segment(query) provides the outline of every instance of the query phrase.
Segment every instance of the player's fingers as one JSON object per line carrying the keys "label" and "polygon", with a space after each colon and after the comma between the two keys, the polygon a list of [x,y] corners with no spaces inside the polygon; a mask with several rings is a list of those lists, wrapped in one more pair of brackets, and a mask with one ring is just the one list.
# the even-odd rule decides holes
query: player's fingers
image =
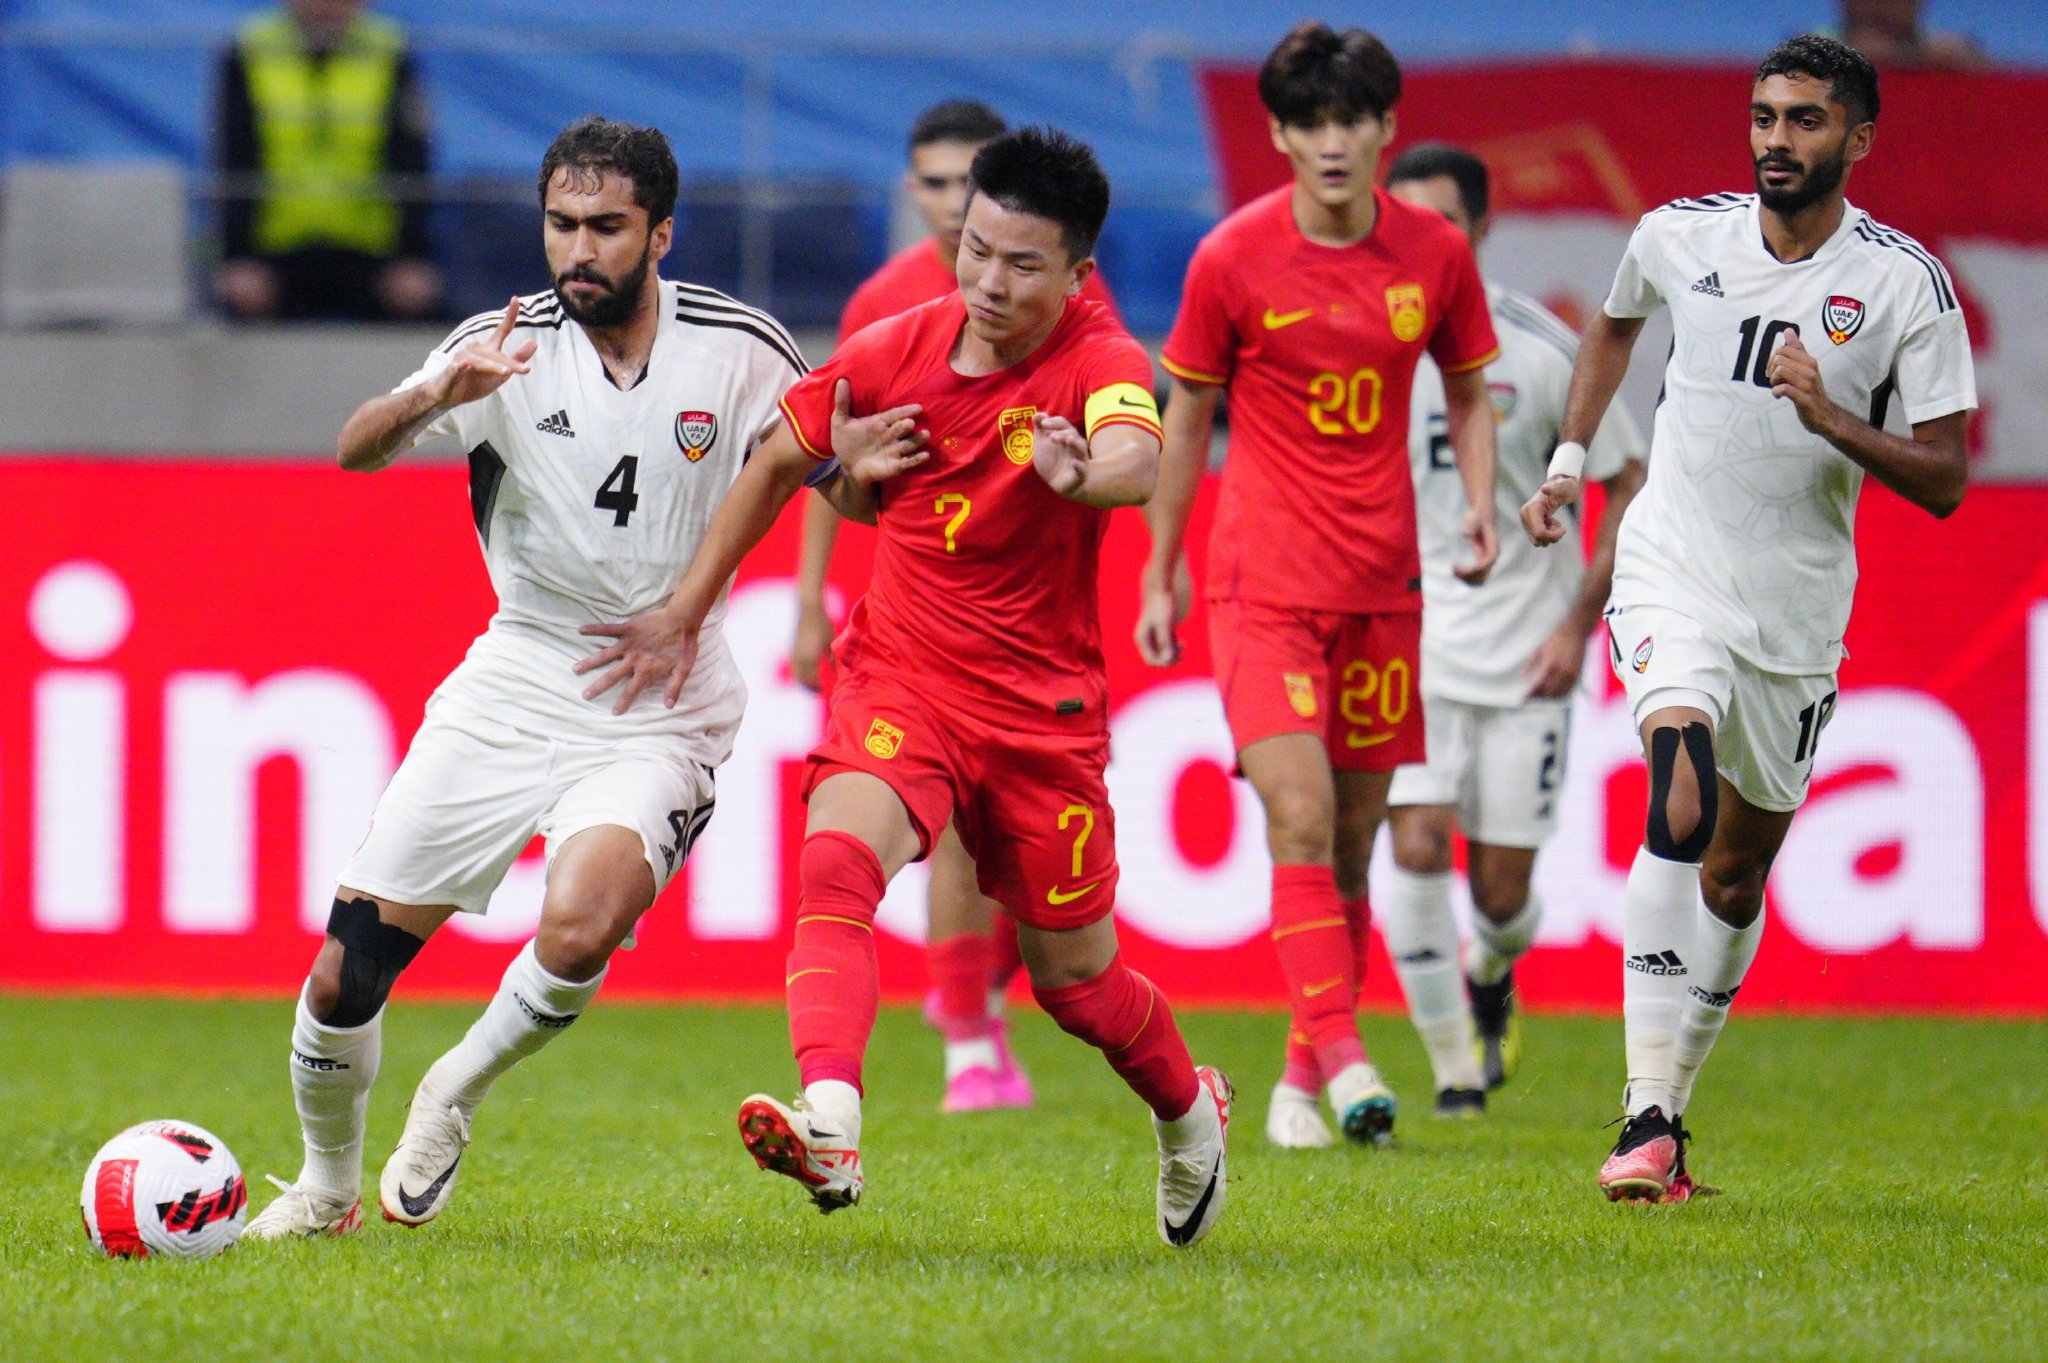
{"label": "player's fingers", "polygon": [[618,638],[623,637],[630,627],[627,622],[594,622],[579,627],[579,633],[586,636],[598,636]]}
{"label": "player's fingers", "polygon": [[619,663],[608,671],[583,692],[583,699],[595,701],[604,693],[620,683],[630,671],[630,665],[623,663]]}
{"label": "player's fingers", "polygon": [[537,342],[529,338],[516,346],[508,353],[514,361],[523,364],[531,360],[537,352]]}
{"label": "player's fingers", "polygon": [[1780,334],[1783,338],[1780,350],[1796,353],[1806,353],[1805,348],[1796,328],[1788,328]]}
{"label": "player's fingers", "polygon": [[844,377],[835,382],[833,403],[834,415],[841,419],[849,418],[851,414],[850,382]]}
{"label": "player's fingers", "polygon": [[616,644],[580,660],[572,665],[572,672],[576,675],[583,675],[611,665],[625,657],[627,651],[624,644]]}
{"label": "player's fingers", "polygon": [[922,405],[913,403],[892,408],[876,414],[877,421],[890,425],[907,419],[914,423],[916,418],[923,413]]}
{"label": "player's fingers", "polygon": [[520,302],[515,294],[510,299],[506,309],[492,337],[492,347],[501,350],[517,324]]}

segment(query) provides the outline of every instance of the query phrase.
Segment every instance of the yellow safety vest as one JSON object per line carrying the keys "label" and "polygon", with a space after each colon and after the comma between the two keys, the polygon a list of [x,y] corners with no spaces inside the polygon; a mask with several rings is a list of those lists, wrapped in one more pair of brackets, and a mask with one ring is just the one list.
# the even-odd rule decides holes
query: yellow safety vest
{"label": "yellow safety vest", "polygon": [[254,235],[258,250],[271,255],[310,245],[339,246],[381,256],[396,253],[400,230],[400,207],[384,184],[387,130],[403,42],[398,26],[380,18],[358,14],[338,48],[316,65],[291,19],[281,11],[258,15],[242,25],[237,38],[247,79],[266,186],[258,202]]}

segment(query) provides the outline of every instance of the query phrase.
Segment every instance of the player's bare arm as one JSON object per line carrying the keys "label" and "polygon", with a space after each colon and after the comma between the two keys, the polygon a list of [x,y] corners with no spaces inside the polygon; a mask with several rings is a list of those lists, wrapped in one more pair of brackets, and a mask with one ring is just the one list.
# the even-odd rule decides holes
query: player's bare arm
{"label": "player's bare arm", "polygon": [[1136,642],[1141,656],[1153,667],[1171,666],[1182,656],[1176,628],[1186,618],[1191,598],[1185,554],[1185,532],[1203,474],[1222,388],[1174,378],[1162,419],[1163,439],[1155,489],[1145,513],[1152,546],[1141,583]]}
{"label": "player's bare arm", "polygon": [[[1626,374],[1632,350],[1645,319],[1611,317],[1602,310],[1589,322],[1581,338],[1559,431],[1559,444],[1589,444]],[[1549,477],[1521,510],[1522,525],[1537,546],[1553,545],[1563,537],[1566,529],[1555,513],[1577,501],[1583,487],[1578,476]]]}
{"label": "player's bare arm", "polygon": [[826,602],[826,584],[831,558],[842,516],[822,488],[806,502],[797,575],[798,617],[791,653],[791,673],[798,684],[814,692],[822,688],[821,664],[834,630]]}
{"label": "player's bare arm", "polygon": [[1498,537],[1495,522],[1495,485],[1497,462],[1496,423],[1482,368],[1444,375],[1447,426],[1455,464],[1466,494],[1468,508],[1461,521],[1461,534],[1470,549],[1470,558],[1452,567],[1453,574],[1471,586],[1485,582],[1498,555]]}
{"label": "player's bare arm", "polygon": [[1966,412],[1957,412],[1915,424],[1911,438],[1892,436],[1829,399],[1816,358],[1802,344],[1796,331],[1787,331],[1785,342],[1771,359],[1767,372],[1774,396],[1792,403],[1804,428],[1824,438],[1893,491],[1938,518],[1945,518],[1959,508],[1967,486]]}
{"label": "player's bare arm", "polygon": [[348,419],[337,439],[337,457],[343,470],[373,472],[386,467],[412,446],[420,431],[449,409],[489,396],[516,374],[526,374],[537,344],[530,338],[507,349],[518,316],[519,300],[514,296],[496,330],[485,340],[469,342],[456,352],[450,364],[433,378],[397,393],[381,395],[364,402]]}
{"label": "player's bare arm", "polygon": [[1064,417],[1040,415],[1035,418],[1033,436],[1034,469],[1055,492],[1074,501],[1100,508],[1141,505],[1151,499],[1157,482],[1160,442],[1153,433],[1125,423],[1103,426],[1091,440]]}
{"label": "player's bare arm", "polygon": [[1647,474],[1641,461],[1630,458],[1618,473],[1602,481],[1604,504],[1596,533],[1595,548],[1571,612],[1535,652],[1528,666],[1532,698],[1559,698],[1569,695],[1579,682],[1588,638],[1601,619],[1612,585],[1616,540],[1623,513],[1640,490]]}

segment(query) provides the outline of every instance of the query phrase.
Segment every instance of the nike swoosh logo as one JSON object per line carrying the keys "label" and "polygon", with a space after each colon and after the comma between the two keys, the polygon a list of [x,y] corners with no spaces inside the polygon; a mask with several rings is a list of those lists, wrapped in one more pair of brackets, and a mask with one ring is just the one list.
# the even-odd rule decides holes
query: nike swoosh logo
{"label": "nike swoosh logo", "polygon": [[1272,330],[1280,329],[1306,319],[1314,315],[1316,308],[1310,307],[1293,312],[1282,314],[1269,308],[1264,312],[1263,323],[1265,329]]}
{"label": "nike swoosh logo", "polygon": [[1354,750],[1371,747],[1391,740],[1396,736],[1391,733],[1368,735],[1361,736],[1353,731],[1346,735],[1346,746]]}
{"label": "nike swoosh logo", "polygon": [[1048,904],[1057,906],[1070,902],[1081,897],[1102,884],[1102,879],[1098,878],[1082,885],[1069,892],[1061,892],[1056,886],[1048,890],[1046,897]]}
{"label": "nike swoosh logo", "polygon": [[1184,1246],[1192,1242],[1195,1230],[1199,1227],[1215,1192],[1223,1156],[1219,1154],[1216,1165],[1201,1197],[1187,1219],[1177,1227],[1162,1217],[1162,1225],[1169,1243],[1177,1247]]}
{"label": "nike swoosh logo", "polygon": [[402,1207],[408,1216],[418,1217],[426,1214],[443,1187],[448,1183],[460,1162],[461,1154],[417,1197],[407,1193],[401,1183],[399,1191],[399,1198]]}
{"label": "nike swoosh logo", "polygon": [[1334,988],[1343,982],[1341,976],[1316,985],[1304,986],[1302,991],[1305,998],[1313,998]]}
{"label": "nike swoosh logo", "polygon": [[1133,400],[1120,396],[1118,400],[1119,405],[1137,409],[1149,409],[1153,404]]}

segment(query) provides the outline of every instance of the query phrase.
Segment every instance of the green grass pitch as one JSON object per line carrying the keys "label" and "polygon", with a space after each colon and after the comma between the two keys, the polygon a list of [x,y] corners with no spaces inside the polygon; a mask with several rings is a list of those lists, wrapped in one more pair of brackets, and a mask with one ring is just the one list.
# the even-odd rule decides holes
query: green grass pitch
{"label": "green grass pitch", "polygon": [[[1431,1121],[1424,1061],[1404,1018],[1371,1016],[1367,1034],[1406,1105],[1394,1151],[1272,1152],[1259,1139],[1283,1025],[1276,1015],[1185,1012],[1192,1048],[1238,1081],[1228,1212],[1209,1240],[1189,1253],[1167,1249],[1152,1230],[1153,1147],[1144,1111],[1095,1057],[1031,1012],[1016,1022],[1016,1046],[1040,1088],[1036,1112],[940,1118],[936,1039],[905,1011],[885,1012],[870,1058],[864,1204],[821,1218],[789,1182],[756,1171],[737,1143],[731,1114],[746,1092],[794,1085],[776,1010],[605,1006],[501,1084],[482,1112],[450,1211],[419,1232],[380,1221],[350,1241],[243,1246],[208,1264],[108,1262],[92,1253],[78,1223],[78,1184],[93,1149],[125,1124],[164,1116],[199,1121],[230,1141],[262,1206],[264,1173],[295,1174],[299,1156],[285,1068],[288,1004],[0,998],[0,1103],[11,1153],[0,1165],[0,1358],[29,1359],[751,1359],[1570,1360],[2004,1360],[2048,1357],[2048,1024],[1736,1017],[1708,1069],[1694,1107],[1696,1174],[1724,1195],[1671,1209],[1607,1205],[1593,1187],[1618,1089],[1618,1021],[1533,1017],[1525,1069],[1482,1123]],[[416,1078],[476,1010],[400,1003],[388,1015],[382,1077],[371,1102],[370,1189]]]}

